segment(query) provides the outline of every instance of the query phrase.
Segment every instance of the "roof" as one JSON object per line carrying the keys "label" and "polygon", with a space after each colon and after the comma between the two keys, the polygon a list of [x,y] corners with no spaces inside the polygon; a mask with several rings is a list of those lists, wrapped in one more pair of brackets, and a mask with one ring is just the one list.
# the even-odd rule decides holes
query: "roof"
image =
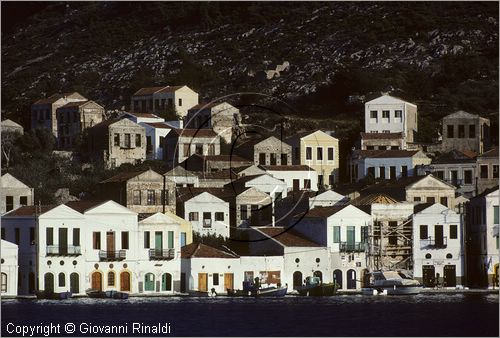
{"label": "roof", "polygon": [[472,119],[481,117],[478,115],[469,113],[462,110],[460,110],[445,116],[443,119],[456,118],[472,118]]}
{"label": "roof", "polygon": [[201,103],[194,106],[189,109],[190,111],[193,110],[201,110],[211,108],[219,105],[223,103],[224,102],[213,102],[211,103]]}
{"label": "roof", "polygon": [[348,206],[346,205],[342,205],[344,206],[334,206],[324,207],[318,206],[303,213],[301,213],[295,216],[296,217],[315,218],[325,218],[335,214],[336,213]]}
{"label": "roof", "polygon": [[402,158],[411,157],[420,152],[419,150],[357,150],[353,152],[353,155],[357,155],[361,158]]}
{"label": "roof", "polygon": [[204,155],[194,154],[191,156],[195,156],[199,157],[205,161],[209,161],[228,162],[245,162],[252,163],[254,162],[250,160],[234,154],[228,155]]}
{"label": "roof", "polygon": [[378,97],[365,103],[366,104],[383,104],[390,103],[388,104],[400,103],[404,103],[409,104],[416,107],[416,105],[406,101],[400,98],[388,95],[382,95]]}
{"label": "roof", "polygon": [[81,213],[83,213],[86,211],[106,202],[105,200],[100,200],[102,201],[72,201],[65,203],[65,205]]}
{"label": "roof", "polygon": [[416,204],[414,207],[414,214],[418,213],[428,208],[434,204],[435,203],[419,203],[421,204]]}
{"label": "roof", "polygon": [[109,178],[105,180],[100,182],[101,183],[102,183],[123,182],[128,180],[141,174],[148,171],[150,169],[145,169],[140,171],[126,172],[122,172]]}
{"label": "roof", "polygon": [[366,140],[371,139],[400,139],[404,138],[404,134],[402,132],[398,133],[369,133],[361,132],[361,138]]}
{"label": "roof", "polygon": [[475,157],[476,159],[477,155],[475,152],[466,150],[453,150],[451,151],[443,154],[439,156],[434,160],[432,162],[433,164],[448,163],[464,163],[475,162]]}
{"label": "roof", "polygon": [[267,171],[315,171],[314,169],[306,165],[261,165],[262,168]]}
{"label": "roof", "polygon": [[78,107],[92,101],[86,100],[87,101],[82,101],[70,102],[58,108],[58,109],[65,108]]}
{"label": "roof", "polygon": [[237,176],[234,174],[232,174],[231,169],[223,169],[225,170],[214,171],[210,172],[196,171],[191,172],[195,175],[200,179],[229,179],[234,178]]}
{"label": "roof", "polygon": [[395,204],[399,202],[395,199],[387,195],[378,193],[380,194],[370,194],[365,196],[361,196],[351,201],[351,204],[356,206],[371,205],[375,203],[386,204]]}
{"label": "roof", "polygon": [[57,93],[52,95],[47,98],[43,98],[36,101],[34,104],[51,104],[62,98],[76,94],[82,97],[79,93],[75,92],[68,92],[66,93]]}
{"label": "roof", "polygon": [[160,119],[162,118],[154,114],[150,113],[140,113],[132,112],[128,112],[124,114],[126,114],[138,117],[147,118],[155,118]]}
{"label": "roof", "polygon": [[302,237],[298,234],[294,232],[283,227],[257,227],[256,230],[262,233],[266,236],[272,238],[284,246],[289,247],[319,247],[322,245],[309,240]]}
{"label": "roof", "polygon": [[499,151],[498,147],[496,147],[494,148],[489,150],[480,155],[479,156],[479,157],[484,158],[494,158],[499,157]]}
{"label": "roof", "polygon": [[180,136],[187,137],[215,137],[219,135],[216,133],[211,129],[172,129],[172,131],[168,134],[174,134],[174,133]]}
{"label": "roof", "polygon": [[173,92],[185,86],[160,86],[158,87],[150,87],[142,88],[137,91],[132,95],[135,96],[140,96],[151,95],[158,92],[164,93],[169,92]]}
{"label": "roof", "polygon": [[192,172],[187,170],[181,165],[177,165],[177,166],[170,170],[165,173],[164,172],[164,176],[183,176],[196,177],[198,176],[192,173]]}
{"label": "roof", "polygon": [[177,191],[176,200],[179,202],[184,202],[205,192],[206,192],[223,200],[228,201],[235,197],[235,193],[229,189],[223,188],[204,187],[200,188],[188,187],[178,187],[176,191]]}
{"label": "roof", "polygon": [[148,122],[144,124],[146,124],[152,127],[162,129],[172,129],[172,126],[166,124],[162,122]]}
{"label": "roof", "polygon": [[[118,122],[119,121],[123,119],[121,118],[112,118],[103,121],[89,128],[90,129],[105,128],[109,126],[114,123]],[[132,120],[131,122],[133,122]]]}
{"label": "roof", "polygon": [[201,243],[192,243],[182,247],[181,250],[181,258],[236,258],[240,257],[236,255]]}
{"label": "roof", "polygon": [[56,207],[58,205],[44,205],[40,206],[36,205],[38,206],[23,206],[9,212],[3,215],[2,217],[15,217],[32,216],[36,216],[44,213]]}

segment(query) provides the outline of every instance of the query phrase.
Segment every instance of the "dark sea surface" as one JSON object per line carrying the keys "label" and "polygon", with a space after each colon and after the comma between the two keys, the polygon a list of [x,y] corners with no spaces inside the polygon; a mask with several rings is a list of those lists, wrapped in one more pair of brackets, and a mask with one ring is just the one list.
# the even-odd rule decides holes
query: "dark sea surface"
{"label": "dark sea surface", "polygon": [[[133,298],[123,301],[117,300],[80,298],[62,301],[42,300],[3,300],[1,306],[2,336],[19,336],[23,334],[8,333],[16,328],[21,331],[23,325],[53,325],[50,336],[70,336],[65,330],[75,328],[74,336],[263,336],[453,336],[499,336],[499,294],[422,294],[411,296],[373,296],[347,295],[319,298],[288,296],[284,298],[190,298],[186,297],[154,298]],[[121,325],[128,331],[115,334],[98,333],[113,325]],[[171,333],[154,334],[151,327],[161,325],[166,331],[167,323]],[[149,333],[133,332],[134,322],[139,329],[149,326]],[[34,336],[44,336],[43,330]],[[57,325],[59,324],[59,334],[55,333]]]}

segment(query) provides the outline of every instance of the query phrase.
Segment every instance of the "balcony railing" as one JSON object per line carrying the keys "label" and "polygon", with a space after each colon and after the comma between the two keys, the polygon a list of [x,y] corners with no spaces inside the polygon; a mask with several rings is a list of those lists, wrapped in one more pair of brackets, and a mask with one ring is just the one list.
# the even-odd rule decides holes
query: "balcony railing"
{"label": "balcony railing", "polygon": [[429,237],[426,239],[421,239],[420,242],[420,247],[423,248],[446,248],[447,246],[447,237],[442,237],[437,239],[434,237]]}
{"label": "balcony railing", "polygon": [[46,252],[47,256],[76,256],[81,255],[81,246],[66,246],[54,245],[50,245],[46,247]]}
{"label": "balcony railing", "polygon": [[99,253],[99,260],[102,261],[120,261],[126,259],[126,250],[108,251],[100,250]]}
{"label": "balcony railing", "polygon": [[361,242],[350,243],[346,242],[341,242],[340,245],[340,251],[343,252],[364,252],[366,247],[367,243]]}
{"label": "balcony railing", "polygon": [[152,260],[170,260],[174,258],[175,254],[175,250],[173,249],[150,249],[149,252],[149,259]]}

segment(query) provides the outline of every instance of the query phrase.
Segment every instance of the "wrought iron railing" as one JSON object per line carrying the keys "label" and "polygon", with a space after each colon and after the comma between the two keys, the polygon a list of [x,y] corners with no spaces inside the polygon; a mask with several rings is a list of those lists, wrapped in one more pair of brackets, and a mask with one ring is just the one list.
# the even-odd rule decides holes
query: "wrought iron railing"
{"label": "wrought iron railing", "polygon": [[343,252],[364,252],[366,247],[367,243],[361,242],[350,243],[346,242],[341,242],[340,245],[340,251]]}
{"label": "wrought iron railing", "polygon": [[150,260],[170,260],[174,258],[175,256],[175,250],[173,249],[150,249],[149,252],[149,256]]}
{"label": "wrought iron railing", "polygon": [[420,242],[420,247],[423,248],[446,248],[447,246],[447,237],[440,237],[436,239],[436,238],[431,236],[426,239],[421,239]]}
{"label": "wrought iron railing", "polygon": [[101,250],[99,252],[99,259],[102,261],[120,261],[126,259],[126,250],[109,251]]}
{"label": "wrought iron railing", "polygon": [[81,246],[70,246],[52,245],[48,245],[46,248],[46,252],[47,256],[76,256],[81,255]]}

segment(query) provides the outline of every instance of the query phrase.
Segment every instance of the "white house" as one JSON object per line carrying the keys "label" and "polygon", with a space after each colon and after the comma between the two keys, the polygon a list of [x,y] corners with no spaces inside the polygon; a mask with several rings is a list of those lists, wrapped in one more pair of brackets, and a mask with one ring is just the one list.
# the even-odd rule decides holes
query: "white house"
{"label": "white house", "polygon": [[388,95],[383,95],[375,99],[365,103],[365,133],[398,133],[403,132],[407,142],[413,142],[414,138],[414,133],[418,131],[417,114],[417,107],[416,105]]}
{"label": "white house", "polygon": [[301,215],[297,215],[294,220],[295,222],[293,229],[305,237],[327,247],[331,257],[331,269],[333,273],[333,277],[340,286],[340,289],[358,289],[362,287],[361,281],[364,277],[367,267],[367,256],[369,240],[369,230],[372,225],[372,218],[369,212],[362,210],[367,208],[351,205],[343,206],[321,207],[316,207]]}
{"label": "white house", "polygon": [[175,182],[176,187],[199,187],[199,177],[190,171],[186,170],[182,165],[179,165],[163,174],[168,180]]}
{"label": "white house", "polygon": [[268,174],[263,175],[245,176],[226,184],[225,188],[232,189],[235,191],[239,191],[244,188],[248,188],[253,187],[259,191],[263,192],[269,195],[274,201],[279,199],[286,198],[287,194],[287,186],[285,182]]}
{"label": "white house", "polygon": [[292,190],[296,191],[301,190],[306,190],[318,191],[318,176],[316,171],[310,167],[306,165],[270,165],[261,167],[269,174],[278,179],[282,180],[286,183],[288,191]]}
{"label": "white house", "polygon": [[130,111],[134,113],[156,113],[165,112],[169,109],[173,109],[179,117],[184,117],[189,109],[198,104],[198,93],[197,93],[185,85],[179,86],[165,86],[142,88],[133,94],[131,101]]}
{"label": "white house", "polygon": [[2,239],[1,242],[1,297],[13,297],[17,296],[18,292],[18,246],[15,244]]}
{"label": "white house", "polygon": [[1,202],[0,207],[0,215],[11,210],[19,208],[21,206],[33,205],[34,189],[28,186],[19,180],[9,173],[3,174],[0,179],[0,198]]}
{"label": "white house", "polygon": [[197,232],[201,235],[206,235],[211,234],[220,235],[226,238],[230,236],[230,211],[229,202],[223,200],[210,193],[208,188],[208,191],[198,194],[184,202],[184,218],[190,221],[192,225],[193,231]]}
{"label": "white house", "polygon": [[463,286],[465,273],[464,269],[463,224],[461,216],[454,211],[438,203],[430,205],[426,204],[415,206],[415,213],[412,218],[413,220],[413,260],[414,264],[413,271],[413,276],[425,286],[429,287],[433,287],[437,284],[447,287]]}
{"label": "white house", "polygon": [[138,112],[134,113],[128,112],[124,112],[120,117],[126,118],[138,124],[145,123],[160,123],[165,122],[165,120],[155,114],[149,113],[140,113]]}
{"label": "white house", "polygon": [[309,208],[312,209],[316,207],[324,207],[335,206],[335,205],[339,206],[348,203],[349,198],[336,192],[332,190],[326,190],[326,191],[314,193],[315,194],[309,197]]}
{"label": "white house", "polygon": [[164,142],[167,135],[174,127],[165,122],[149,122],[145,123],[138,123],[145,128],[146,134],[146,157],[150,159],[163,160],[163,151],[165,144]]}

